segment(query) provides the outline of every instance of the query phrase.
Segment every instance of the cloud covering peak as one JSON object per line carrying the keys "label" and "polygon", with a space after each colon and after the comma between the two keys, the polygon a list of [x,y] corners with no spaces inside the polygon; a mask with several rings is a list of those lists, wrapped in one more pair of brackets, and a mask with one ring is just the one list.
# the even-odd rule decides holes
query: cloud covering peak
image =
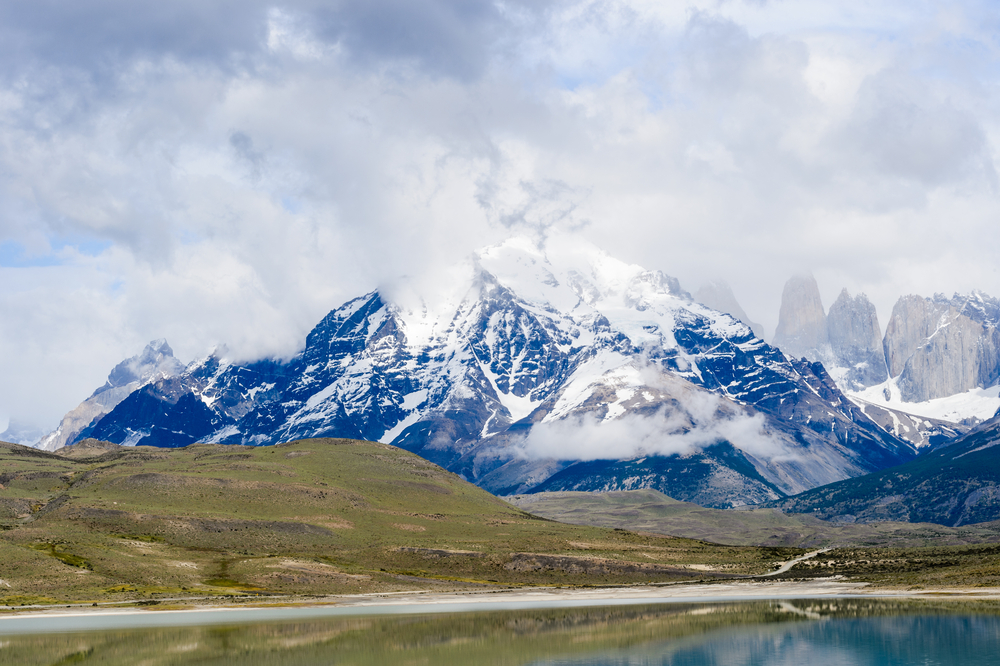
{"label": "cloud covering peak", "polygon": [[0,367],[8,388],[0,389],[0,415],[48,427],[102,382],[109,368],[154,338],[167,337],[183,361],[222,341],[240,358],[292,355],[316,320],[347,299],[403,275],[440,279],[472,250],[518,233],[543,233],[554,225],[585,237],[623,260],[677,276],[689,289],[710,278],[725,278],[750,316],[773,329],[782,284],[794,271],[813,270],[830,303],[842,287],[867,293],[884,313],[900,293],[1000,291],[993,237],[998,191],[995,164],[998,53],[993,7],[972,1],[941,8],[905,3],[644,2],[427,0],[125,3],[111,0],[69,5],[44,0],[0,5]]}

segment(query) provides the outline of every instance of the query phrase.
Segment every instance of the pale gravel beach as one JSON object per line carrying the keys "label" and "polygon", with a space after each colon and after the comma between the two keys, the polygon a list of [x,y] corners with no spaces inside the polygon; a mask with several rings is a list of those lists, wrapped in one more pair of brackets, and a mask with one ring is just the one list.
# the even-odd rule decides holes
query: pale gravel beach
{"label": "pale gravel beach", "polygon": [[411,592],[370,594],[304,599],[286,599],[279,603],[244,605],[209,604],[193,608],[168,609],[87,607],[41,609],[0,615],[0,635],[262,622],[307,620],[334,617],[449,613],[677,603],[706,603],[806,599],[874,598],[953,600],[1000,600],[1000,588],[945,588],[914,590],[871,589],[864,583],[852,583],[829,579],[806,581],[752,581],[723,584],[691,584],[581,589],[541,588],[492,591],[479,590],[443,593]]}

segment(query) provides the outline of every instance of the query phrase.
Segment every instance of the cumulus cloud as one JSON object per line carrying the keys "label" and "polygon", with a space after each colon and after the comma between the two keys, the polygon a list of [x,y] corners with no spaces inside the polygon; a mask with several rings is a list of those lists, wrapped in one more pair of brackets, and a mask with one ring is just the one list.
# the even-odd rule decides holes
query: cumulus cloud
{"label": "cumulus cloud", "polygon": [[973,3],[950,6],[947,11],[903,3],[789,3],[554,0],[550,2],[430,0],[126,3],[116,0],[72,4],[43,1],[0,3],[0,373],[0,416],[50,425],[101,383],[109,368],[154,338],[165,337],[186,361],[222,341],[241,357],[293,354],[311,326],[340,302],[405,275],[434,284],[473,249],[514,233],[557,225],[584,235],[618,257],[678,276],[689,290],[709,276],[727,279],[750,317],[773,329],[783,281],[793,272],[812,269],[830,303],[842,287],[869,294],[885,317],[899,293],[980,289],[1000,295],[992,238],[996,206],[997,50],[987,9]]}

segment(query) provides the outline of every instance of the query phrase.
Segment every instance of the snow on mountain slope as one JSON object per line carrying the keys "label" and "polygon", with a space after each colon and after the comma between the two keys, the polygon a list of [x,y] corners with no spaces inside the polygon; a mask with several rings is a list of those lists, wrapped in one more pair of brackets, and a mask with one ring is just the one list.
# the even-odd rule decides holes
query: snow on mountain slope
{"label": "snow on mountain slope", "polygon": [[1000,409],[1000,384],[987,388],[973,388],[962,393],[920,402],[903,402],[895,378],[865,390],[848,394],[853,399],[920,417],[958,424],[974,420],[978,422],[992,418]]}
{"label": "snow on mountain slope", "polygon": [[56,430],[42,437],[37,444],[37,448],[54,451],[74,441],[82,430],[95,419],[109,412],[138,388],[155,381],[180,374],[186,367],[173,356],[173,351],[164,339],[151,341],[141,353],[123,361],[114,367],[109,374],[107,382],[82,403],[64,417]]}
{"label": "snow on mountain slope", "polygon": [[[175,446],[196,441],[267,444],[303,437],[332,435],[389,442],[415,452],[497,492],[527,489],[584,461],[648,458],[654,466],[669,457],[671,468],[646,481],[675,496],[719,505],[755,502],[895,464],[913,456],[912,447],[882,431],[839,391],[820,366],[790,361],[732,317],[693,302],[672,277],[619,261],[569,236],[553,232],[542,243],[519,237],[486,249],[455,270],[455,279],[445,294],[423,294],[409,282],[366,294],[329,313],[308,335],[304,351],[288,362],[227,363],[223,352],[208,356],[178,376],[144,386],[85,432],[110,441]],[[692,465],[700,466],[699,482],[684,488],[663,487]]]}
{"label": "snow on mountain slope", "polygon": [[1000,386],[985,388],[973,388],[963,393],[921,402],[906,402],[902,400],[897,377],[859,392],[847,392],[848,397],[886,431],[910,442],[920,449],[952,442],[978,424],[1000,413]]}

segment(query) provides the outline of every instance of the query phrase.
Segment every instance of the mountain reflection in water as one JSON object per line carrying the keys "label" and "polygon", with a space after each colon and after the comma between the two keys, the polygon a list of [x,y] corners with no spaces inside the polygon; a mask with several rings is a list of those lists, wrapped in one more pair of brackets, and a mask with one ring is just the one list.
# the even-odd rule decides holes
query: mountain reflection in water
{"label": "mountain reflection in water", "polygon": [[478,612],[429,616],[373,616],[302,621],[89,632],[85,633],[5,636],[0,641],[0,664],[199,664],[290,665],[331,664],[360,666],[392,664],[539,666],[758,664],[862,665],[995,663],[1000,650],[1000,605],[990,602],[952,602],[828,599],[817,600],[603,607],[544,610]]}

